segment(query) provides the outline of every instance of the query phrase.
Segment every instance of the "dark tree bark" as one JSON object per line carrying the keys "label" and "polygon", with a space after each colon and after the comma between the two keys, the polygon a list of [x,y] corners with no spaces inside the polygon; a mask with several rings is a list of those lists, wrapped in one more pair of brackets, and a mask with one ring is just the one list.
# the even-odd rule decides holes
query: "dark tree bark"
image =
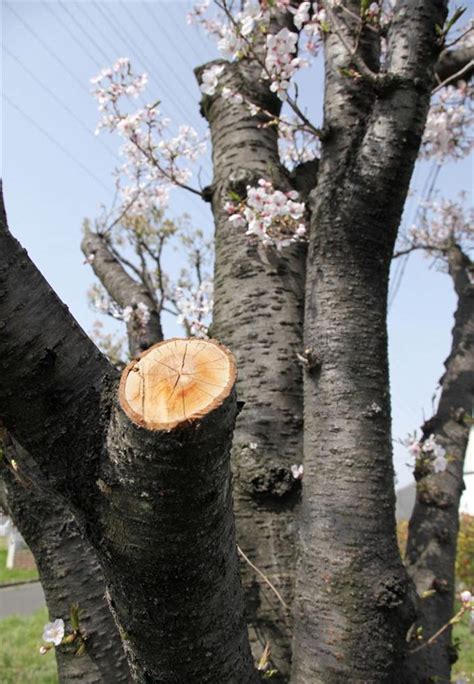
{"label": "dark tree bark", "polygon": [[[247,185],[256,185],[259,178],[271,180],[276,188],[286,191],[291,189],[289,178],[279,159],[276,127],[262,127],[266,116],[250,116],[246,105],[233,103],[218,95],[203,98],[202,108],[210,126],[213,149],[214,178],[212,188],[212,205],[215,223],[215,251],[214,304],[212,333],[235,352],[239,369],[238,392],[245,405],[237,420],[232,457],[235,481],[234,503],[239,544],[252,561],[277,587],[287,605],[292,605],[295,552],[294,508],[299,500],[300,482],[293,479],[290,466],[302,462],[302,401],[301,370],[296,354],[302,352],[302,326],[305,246],[300,244],[285,248],[281,254],[252,245],[242,229],[233,226],[224,207],[231,191],[245,198]],[[266,643],[270,644],[273,660],[281,675],[288,675],[291,657],[291,615],[247,564],[242,563],[241,571],[245,588],[247,618],[255,654],[260,656]],[[261,67],[253,63],[230,64],[220,61],[225,70],[219,78],[220,85],[229,87],[276,116],[281,104],[260,77]],[[205,66],[197,70],[198,80]]]}
{"label": "dark tree bark", "polygon": [[462,80],[467,82],[471,79],[474,73],[474,45],[464,47],[451,50],[444,50],[441,54],[435,69],[436,77],[440,83],[447,81],[453,85]]}
{"label": "dark tree bark", "polygon": [[103,436],[103,416],[101,395],[104,384],[117,377],[117,373],[80,327],[29,258],[26,252],[8,230],[2,196],[0,218],[0,368],[2,379],[0,386],[0,407],[3,423],[16,440],[39,462],[42,473],[66,496],[70,495],[72,505],[85,509],[93,496],[96,469]]}
{"label": "dark tree bark", "polygon": [[91,259],[91,264],[94,272],[112,299],[123,309],[130,306],[133,310],[140,302],[147,307],[149,314],[149,320],[142,325],[132,316],[127,324],[129,348],[131,356],[137,355],[157,342],[163,339],[160,315],[153,297],[144,285],[135,281],[127,272],[111,251],[104,237],[92,231],[86,227],[81,247],[86,257]]}
{"label": "dark tree bark", "polygon": [[[410,521],[406,557],[408,570],[414,581],[420,596],[427,591],[434,590],[435,594],[421,600],[417,626],[421,626],[424,641],[428,639],[450,620],[454,610],[455,564],[459,517],[459,501],[464,488],[463,477],[464,459],[468,441],[474,390],[474,287],[469,277],[469,269],[473,266],[470,260],[456,245],[448,251],[449,270],[458,299],[454,326],[451,352],[445,363],[446,371],[441,380],[442,389],[436,414],[422,427],[424,439],[433,434],[447,452],[448,464],[446,472],[435,474],[430,467],[420,465],[416,468],[417,492],[415,507]],[[428,684],[433,681],[449,684],[451,667],[456,657],[451,642],[451,629],[449,628],[429,646],[414,653],[407,661],[407,678],[414,684]]]}
{"label": "dark tree bark", "polygon": [[[312,194],[312,219],[306,285],[305,343],[320,366],[305,374],[305,468],[300,530],[300,546],[293,648],[295,684],[377,683],[397,681],[407,632],[414,619],[411,585],[402,564],[396,543],[386,322],[387,283],[393,247],[428,110],[438,49],[435,26],[444,24],[446,2],[427,1],[398,2],[388,38],[387,75],[378,74],[378,46],[372,32],[361,31],[355,56],[350,56],[339,35],[352,45],[358,26],[349,34],[336,6],[328,17],[333,29],[326,41],[325,130],[317,189]],[[347,77],[348,66],[360,70],[361,79]],[[354,13],[359,14],[358,3],[348,3]]]}
{"label": "dark tree bark", "polygon": [[253,682],[255,677],[244,621],[231,506],[229,453],[236,410],[235,395],[231,386],[218,403],[171,430],[149,430],[130,420],[117,403],[116,373],[81,330],[7,230],[4,211],[0,235],[1,320],[9,326],[0,338],[3,376],[0,392],[0,414],[7,429],[28,450],[50,482],[73,505],[81,525],[100,560],[135,682]]}
{"label": "dark tree bark", "polygon": [[[43,483],[44,490],[37,484],[41,479],[34,464],[20,446],[5,445],[9,461],[15,459],[18,471],[7,465],[7,460],[3,459],[0,465],[0,480],[8,512],[34,555],[48,608],[50,620],[62,618],[66,626],[66,632],[71,633],[70,611],[73,604],[78,604],[81,631],[87,640],[83,655],[75,655],[79,642],[55,648],[59,681],[63,684],[71,682],[82,682],[86,684],[112,684],[130,681],[130,676],[119,634],[105,596],[106,588],[101,569],[93,549],[83,538],[73,516],[60,499],[47,489],[47,483]],[[55,657],[50,653],[43,657]]]}

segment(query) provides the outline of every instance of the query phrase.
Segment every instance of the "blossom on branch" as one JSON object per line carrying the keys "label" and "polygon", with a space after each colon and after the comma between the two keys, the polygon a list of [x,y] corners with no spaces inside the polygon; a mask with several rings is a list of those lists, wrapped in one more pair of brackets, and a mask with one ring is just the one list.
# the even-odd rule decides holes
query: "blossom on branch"
{"label": "blossom on branch", "polygon": [[167,206],[169,192],[172,187],[180,186],[199,194],[199,191],[187,186],[191,173],[188,163],[193,162],[206,150],[205,140],[200,140],[195,130],[191,126],[181,125],[176,136],[167,135],[172,122],[161,113],[158,101],[133,111],[126,111],[129,104],[143,92],[147,82],[147,74],[135,75],[128,59],[120,58],[110,69],[104,69],[91,80],[94,86],[93,96],[97,99],[102,116],[95,133],[105,130],[116,133],[126,141],[119,151],[125,162],[117,171],[117,185],[123,201],[118,213],[142,214],[151,209],[162,209]]}
{"label": "blossom on branch", "polygon": [[53,643],[56,647],[60,645],[64,637],[65,629],[64,621],[61,619],[57,619],[52,622],[45,624],[42,637],[43,641],[47,643]]}
{"label": "blossom on branch", "polygon": [[225,208],[229,216],[229,220],[237,227],[247,227],[246,235],[261,242],[266,246],[274,245],[279,249],[306,236],[306,229],[304,221],[305,207],[304,202],[297,202],[298,195],[296,191],[283,192],[279,190],[275,190],[271,182],[264,179],[259,179],[257,187],[247,186],[247,195],[245,199],[236,198],[226,203]]}

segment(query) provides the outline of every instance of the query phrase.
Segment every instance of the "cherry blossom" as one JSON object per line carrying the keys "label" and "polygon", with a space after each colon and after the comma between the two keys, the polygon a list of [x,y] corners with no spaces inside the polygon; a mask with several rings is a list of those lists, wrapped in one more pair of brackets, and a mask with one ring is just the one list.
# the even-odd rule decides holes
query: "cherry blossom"
{"label": "cherry blossom", "polygon": [[431,434],[428,438],[423,441],[418,440],[415,435],[407,439],[404,443],[410,453],[417,461],[421,460],[430,465],[434,473],[440,473],[446,470],[448,463],[448,459],[446,456],[446,450],[438,443],[435,435]]}
{"label": "cherry blossom", "polygon": [[56,646],[60,645],[63,639],[65,631],[65,627],[63,619],[57,619],[52,622],[45,624],[42,637],[43,641],[54,644]]}
{"label": "cherry blossom", "polygon": [[293,464],[290,469],[292,475],[295,480],[301,480],[303,477],[304,469],[303,465],[301,465]]}
{"label": "cherry blossom", "polygon": [[177,322],[184,325],[189,334],[198,337],[207,337],[208,328],[213,305],[213,283],[209,280],[204,280],[195,287],[191,287],[186,290],[181,287],[177,287],[175,291],[175,299],[178,312]]}
{"label": "cherry blossom", "polygon": [[473,100],[474,96],[474,90],[472,86],[462,81],[456,86],[448,86],[440,90],[429,111],[420,153],[423,158],[434,158],[440,161],[461,159],[469,154],[473,148],[472,129],[474,122]]}
{"label": "cherry blossom", "polygon": [[122,318],[125,323],[133,323],[137,325],[142,331],[150,319],[150,311],[147,305],[143,302],[139,302],[139,303],[125,307],[122,313]]}
{"label": "cherry blossom", "polygon": [[192,174],[188,163],[193,162],[206,150],[205,140],[199,140],[196,130],[186,125],[179,126],[177,135],[171,136],[167,133],[172,122],[160,112],[159,101],[128,112],[131,102],[143,92],[147,82],[146,74],[135,75],[128,59],[121,58],[110,68],[104,69],[90,81],[94,84],[93,96],[97,99],[102,116],[95,133],[105,130],[117,134],[125,140],[124,145],[119,149],[125,163],[116,170],[117,184],[123,204],[118,211],[132,213],[140,215],[153,208],[158,209],[167,207],[170,189],[176,185],[198,192],[187,185]]}
{"label": "cherry blossom", "polygon": [[464,607],[470,607],[473,602],[473,597],[470,591],[466,590],[460,593],[460,599]]}
{"label": "cherry blossom", "polygon": [[224,69],[224,65],[213,65],[205,70],[202,75],[200,89],[203,93],[211,96],[215,94],[218,84],[218,76],[222,73]]}
{"label": "cherry blossom", "polygon": [[247,195],[245,200],[227,202],[225,208],[229,216],[229,220],[237,227],[242,228],[247,227],[246,234],[252,238],[262,242],[265,246],[274,245],[279,249],[297,240],[306,237],[306,228],[304,223],[305,203],[297,202],[298,196],[297,191],[284,192],[274,189],[272,183],[264,179],[259,179],[257,187],[247,186]]}
{"label": "cherry blossom", "polygon": [[445,256],[450,247],[455,244],[461,245],[466,252],[474,248],[474,210],[465,208],[464,203],[466,199],[465,193],[459,193],[459,201],[451,200],[440,200],[436,199],[420,203],[423,211],[419,225],[413,225],[409,230],[407,235],[401,238],[399,245],[400,249],[411,247],[423,249],[426,256],[433,257]]}

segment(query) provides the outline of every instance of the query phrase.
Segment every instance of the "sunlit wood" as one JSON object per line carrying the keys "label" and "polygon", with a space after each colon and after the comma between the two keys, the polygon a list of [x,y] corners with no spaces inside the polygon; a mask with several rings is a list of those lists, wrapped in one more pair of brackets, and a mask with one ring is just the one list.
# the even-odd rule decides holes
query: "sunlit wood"
{"label": "sunlit wood", "polygon": [[230,352],[215,340],[189,339],[172,339],[155,345],[129,364],[123,372],[119,394],[122,407],[135,422],[149,429],[170,430],[182,423],[196,420],[220,405],[234,385],[236,373],[234,359]]}

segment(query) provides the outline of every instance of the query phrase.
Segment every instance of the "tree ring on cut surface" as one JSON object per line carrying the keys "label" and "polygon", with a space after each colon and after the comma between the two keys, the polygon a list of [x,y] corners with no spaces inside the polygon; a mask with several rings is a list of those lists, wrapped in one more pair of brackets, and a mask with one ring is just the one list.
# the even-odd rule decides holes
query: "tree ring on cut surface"
{"label": "tree ring on cut surface", "polygon": [[145,428],[152,430],[169,430],[198,420],[222,404],[231,392],[236,380],[236,367],[234,358],[231,352],[217,341],[192,338],[186,339],[174,338],[154,345],[128,364],[122,373],[119,391],[119,399],[121,407],[134,422]]}

